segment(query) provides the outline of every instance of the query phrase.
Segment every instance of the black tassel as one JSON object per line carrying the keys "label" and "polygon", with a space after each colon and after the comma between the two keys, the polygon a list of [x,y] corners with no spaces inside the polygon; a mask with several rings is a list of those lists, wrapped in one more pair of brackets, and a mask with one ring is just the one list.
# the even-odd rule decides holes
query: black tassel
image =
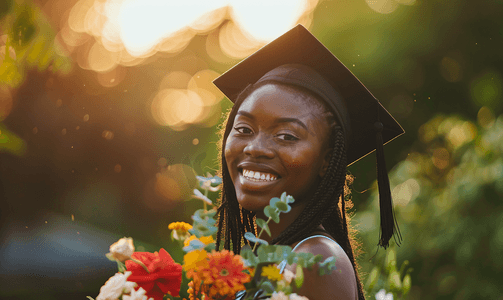
{"label": "black tassel", "polygon": [[382,138],[383,124],[379,121],[374,124],[374,126],[376,133],[376,150],[377,172],[377,177],[379,193],[380,219],[380,237],[378,245],[386,249],[389,245],[389,241],[393,235],[397,245],[400,245],[402,239],[398,225],[394,215],[393,205],[392,200],[389,180],[385,160],[383,145],[383,136]]}

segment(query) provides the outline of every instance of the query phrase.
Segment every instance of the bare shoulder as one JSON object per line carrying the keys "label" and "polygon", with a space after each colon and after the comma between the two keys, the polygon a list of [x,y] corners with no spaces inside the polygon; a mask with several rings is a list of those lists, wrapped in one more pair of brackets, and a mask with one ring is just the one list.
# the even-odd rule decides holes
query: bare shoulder
{"label": "bare shoulder", "polygon": [[[349,258],[341,246],[334,241],[323,237],[314,237],[305,241],[298,246],[295,252],[303,252],[312,253],[315,255],[321,254],[325,259],[331,256],[335,256],[336,260],[336,269],[329,274],[321,276],[318,275],[316,266],[312,270],[304,269],[304,283],[301,289],[296,293],[307,297],[311,300],[338,299],[357,299],[358,297],[355,272]],[[287,266],[293,272],[296,266]]]}

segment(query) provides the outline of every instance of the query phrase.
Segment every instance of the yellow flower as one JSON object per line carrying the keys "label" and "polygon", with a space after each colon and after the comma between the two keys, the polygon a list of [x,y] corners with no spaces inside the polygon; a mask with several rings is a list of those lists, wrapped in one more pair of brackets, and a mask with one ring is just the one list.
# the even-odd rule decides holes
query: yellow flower
{"label": "yellow flower", "polygon": [[[206,237],[202,236],[204,237],[199,238],[199,242],[200,241],[206,245],[207,245],[214,242],[213,237],[211,236]],[[184,247],[185,247],[189,246],[190,242],[197,239],[195,236],[196,235],[192,235],[184,241]]]}
{"label": "yellow flower", "polygon": [[274,265],[269,265],[262,268],[261,276],[266,277],[270,280],[278,281],[282,279],[282,275],[280,274],[280,270]]}
{"label": "yellow flower", "polygon": [[186,239],[191,235],[188,231],[188,230],[192,229],[192,225],[189,224],[184,222],[174,222],[169,224],[168,229],[172,230],[172,234],[171,234],[173,239],[182,241]]}
{"label": "yellow flower", "polygon": [[183,267],[185,271],[188,271],[193,270],[197,268],[206,268],[208,264],[207,256],[207,252],[203,249],[198,249],[200,250],[195,250],[185,254],[184,259],[184,263]]}

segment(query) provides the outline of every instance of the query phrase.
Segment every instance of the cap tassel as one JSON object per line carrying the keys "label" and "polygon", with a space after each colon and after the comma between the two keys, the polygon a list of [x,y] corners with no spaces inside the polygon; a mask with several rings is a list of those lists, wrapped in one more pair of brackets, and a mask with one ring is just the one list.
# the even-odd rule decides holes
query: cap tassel
{"label": "cap tassel", "polygon": [[378,121],[374,125],[376,132],[376,150],[377,172],[377,176],[379,195],[380,216],[381,228],[380,237],[378,245],[386,249],[389,245],[389,241],[393,235],[398,246],[400,245],[402,239],[398,225],[394,215],[391,193],[389,180],[385,161],[382,132],[384,127],[382,123]]}

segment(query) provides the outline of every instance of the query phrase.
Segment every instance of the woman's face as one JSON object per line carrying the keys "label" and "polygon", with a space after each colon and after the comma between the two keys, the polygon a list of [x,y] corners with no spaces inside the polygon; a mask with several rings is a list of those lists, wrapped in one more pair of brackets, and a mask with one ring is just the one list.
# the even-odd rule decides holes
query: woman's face
{"label": "woman's face", "polygon": [[225,157],[230,175],[234,184],[238,202],[246,209],[253,211],[262,211],[272,197],[279,197],[284,190],[298,202],[312,194],[328,163],[328,148],[327,141],[329,129],[326,119],[322,116],[323,108],[312,96],[281,85],[273,84],[267,84],[252,92],[243,102],[238,110],[230,133],[225,144]]}

